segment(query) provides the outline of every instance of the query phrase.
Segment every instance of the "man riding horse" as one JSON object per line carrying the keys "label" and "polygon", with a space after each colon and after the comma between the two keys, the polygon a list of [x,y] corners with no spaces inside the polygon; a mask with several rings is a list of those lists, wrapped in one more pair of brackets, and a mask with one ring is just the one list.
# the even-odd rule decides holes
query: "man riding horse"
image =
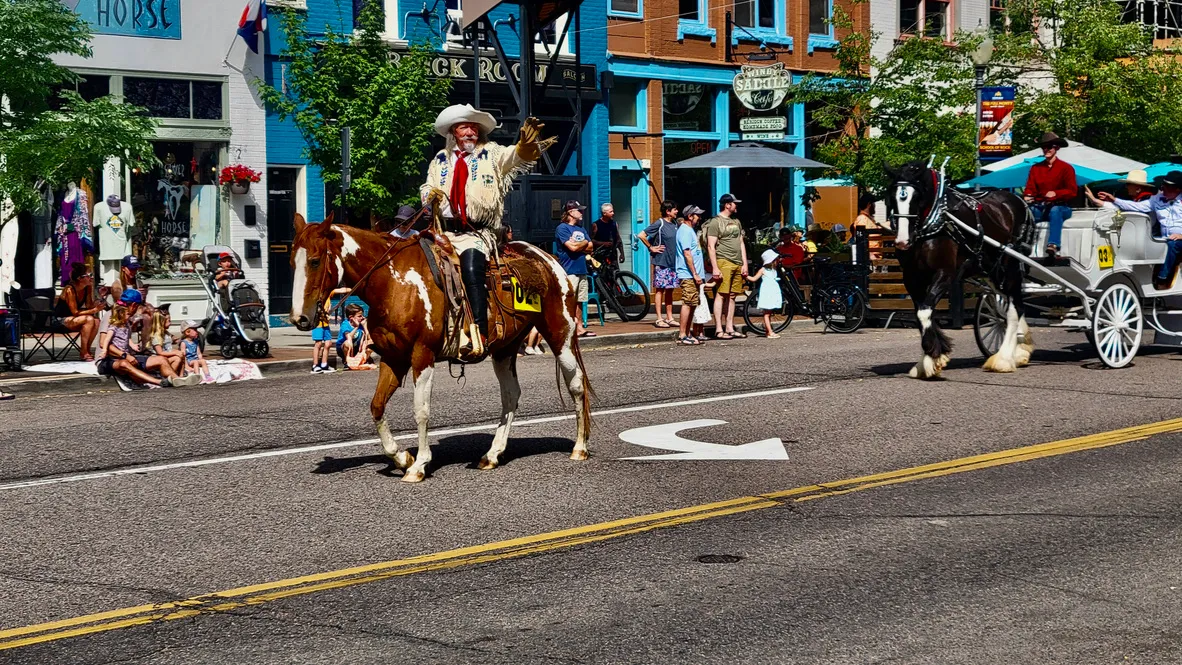
{"label": "man riding horse", "polygon": [[426,182],[419,192],[425,205],[440,204],[444,231],[459,255],[461,276],[472,313],[472,320],[461,343],[461,355],[470,358],[482,357],[488,341],[488,291],[486,278],[489,254],[504,242],[503,210],[505,198],[514,178],[530,172],[544,150],[554,143],[554,138],[539,140],[543,124],[529,117],[522,126],[517,145],[503,146],[489,139],[489,134],[499,126],[491,114],[464,104],[450,106],[441,112],[435,122],[435,130],[446,139],[446,145],[429,162]]}

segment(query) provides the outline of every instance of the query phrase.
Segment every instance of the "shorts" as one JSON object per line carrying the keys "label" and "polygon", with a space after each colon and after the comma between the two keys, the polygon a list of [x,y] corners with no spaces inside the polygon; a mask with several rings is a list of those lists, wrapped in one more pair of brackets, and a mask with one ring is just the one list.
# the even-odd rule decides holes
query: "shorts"
{"label": "shorts", "polygon": [[105,357],[97,361],[96,366],[98,374],[104,376],[110,376],[114,375],[113,369],[114,357]]}
{"label": "shorts", "polygon": [[138,368],[142,370],[146,370],[147,364],[150,356],[146,354],[135,354],[134,356],[136,360]]}
{"label": "shorts", "polygon": [[333,336],[329,327],[326,326],[316,328],[312,332],[312,338],[314,342],[329,342],[333,341]]}
{"label": "shorts", "polygon": [[568,275],[567,278],[571,287],[575,291],[577,302],[582,303],[586,303],[589,298],[589,283],[587,275]]}
{"label": "shorts", "polygon": [[728,260],[720,258],[718,261],[718,269],[721,274],[717,288],[718,294],[737,295],[744,292],[744,278],[742,275],[740,266]]}
{"label": "shorts", "polygon": [[346,360],[344,345],[344,340],[336,342],[336,349],[337,355],[342,361]]}
{"label": "shorts", "polygon": [[675,269],[658,266],[655,267],[654,288],[659,289],[673,289],[679,287],[679,280],[677,279]]}
{"label": "shorts", "polygon": [[699,287],[694,279],[683,279],[680,281],[681,297],[681,301],[683,305],[696,306],[700,304],[700,294]]}

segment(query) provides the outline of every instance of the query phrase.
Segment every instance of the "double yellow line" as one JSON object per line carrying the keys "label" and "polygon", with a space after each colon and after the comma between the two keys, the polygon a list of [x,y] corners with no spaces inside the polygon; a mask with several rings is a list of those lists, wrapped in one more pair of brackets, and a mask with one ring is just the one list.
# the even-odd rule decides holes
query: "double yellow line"
{"label": "double yellow line", "polygon": [[285,598],[385,580],[390,578],[493,562],[614,539],[703,520],[850,493],[878,487],[955,474],[1143,440],[1155,435],[1182,431],[1182,418],[1151,424],[881,473],[700,505],[419,556],[303,576],[216,592],[173,602],[137,606],[0,631],[0,650],[8,649],[171,620],[184,619],[268,603]]}

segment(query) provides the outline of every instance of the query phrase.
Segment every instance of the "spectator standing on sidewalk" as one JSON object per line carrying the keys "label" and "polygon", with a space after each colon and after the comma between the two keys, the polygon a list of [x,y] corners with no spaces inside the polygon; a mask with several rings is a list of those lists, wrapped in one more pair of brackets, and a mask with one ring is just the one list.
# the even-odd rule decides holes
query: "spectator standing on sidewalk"
{"label": "spectator standing on sidewalk", "polygon": [[[570,200],[565,203],[562,220],[555,232],[559,262],[568,275],[568,279],[577,296],[577,303],[587,303],[589,296],[589,282],[586,256],[593,252],[594,246],[581,224],[585,207],[575,200]],[[581,316],[576,318],[576,334],[581,337],[593,337],[596,335],[584,327]]]}
{"label": "spectator standing on sidewalk", "polygon": [[674,289],[680,285],[675,272],[677,257],[676,247],[678,226],[677,219],[679,210],[677,204],[669,199],[661,203],[662,218],[651,224],[636,237],[649,249],[654,270],[653,286],[655,293],[657,321],[653,324],[659,328],[669,328],[674,327],[672,300]]}
{"label": "spectator standing on sidewalk", "polygon": [[331,330],[329,315],[332,308],[331,302],[333,297],[349,293],[350,289],[342,287],[333,290],[325,300],[319,314],[317,325],[311,332],[314,344],[312,374],[331,373],[335,372],[328,362],[330,348],[334,346],[335,340]]}
{"label": "spectator standing on sidewalk", "polygon": [[715,339],[745,338],[746,334],[735,330],[734,321],[737,296],[744,292],[744,280],[748,274],[747,259],[743,229],[737,217],[737,204],[742,202],[728,192],[719,198],[719,214],[708,222],[706,227],[707,249],[713,268],[713,280],[718,282],[714,308],[716,325]]}
{"label": "spectator standing on sidewalk", "polygon": [[614,220],[614,206],[610,203],[603,203],[601,207],[601,217],[593,222],[591,228],[591,239],[596,250],[606,247],[612,249],[605,258],[622,262],[625,256],[623,244],[616,224]]}
{"label": "spectator standing on sidewalk", "polygon": [[676,235],[676,274],[679,280],[682,302],[680,316],[679,341],[684,345],[698,345],[702,343],[693,334],[693,309],[700,304],[700,287],[704,282],[704,265],[703,254],[694,227],[700,220],[703,210],[691,204],[685,207],[683,219],[678,227]]}

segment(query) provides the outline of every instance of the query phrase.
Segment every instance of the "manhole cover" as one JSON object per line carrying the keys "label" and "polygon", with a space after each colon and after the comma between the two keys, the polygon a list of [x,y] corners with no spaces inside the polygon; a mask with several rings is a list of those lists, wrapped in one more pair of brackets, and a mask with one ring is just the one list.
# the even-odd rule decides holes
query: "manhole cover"
{"label": "manhole cover", "polygon": [[705,564],[727,564],[736,563],[742,560],[742,556],[730,554],[707,554],[696,557],[697,562]]}

